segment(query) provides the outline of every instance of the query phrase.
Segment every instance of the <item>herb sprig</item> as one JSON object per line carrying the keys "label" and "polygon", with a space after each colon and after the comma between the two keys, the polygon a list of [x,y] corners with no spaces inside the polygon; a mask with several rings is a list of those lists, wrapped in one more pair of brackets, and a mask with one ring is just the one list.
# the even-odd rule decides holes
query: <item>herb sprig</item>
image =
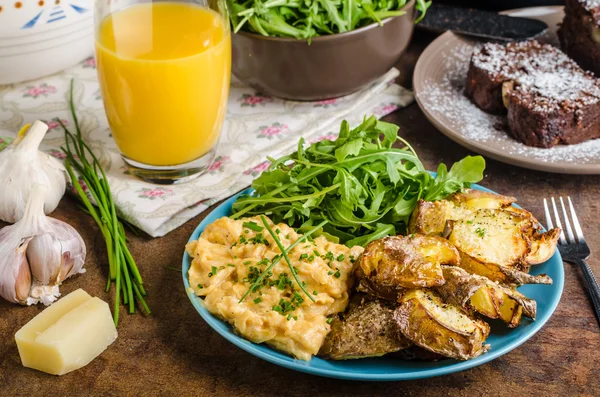
{"label": "herb sprig", "polygon": [[[267,275],[272,274],[271,269],[282,259],[284,252],[286,256],[292,251],[296,246],[304,241],[312,234],[318,231],[327,224],[327,221],[323,221],[315,227],[305,233],[301,236],[293,243],[289,247],[284,249],[280,244],[279,247],[282,252],[282,255],[279,255],[256,279],[252,280],[252,284],[246,292],[239,301],[239,303],[243,302],[246,297],[252,292],[254,292],[257,288],[263,281],[263,280]],[[298,283],[301,287],[306,294],[304,286],[300,283]],[[294,273],[293,266],[289,265],[291,269]],[[315,300],[309,296],[310,299],[314,302]],[[277,238],[276,240],[281,244],[281,243]],[[288,259],[288,265],[289,263],[289,257]]]}
{"label": "herb sprig", "polygon": [[356,245],[364,246],[371,241],[390,235],[404,233],[410,216],[419,199],[431,201],[439,200],[482,179],[486,161],[480,156],[468,156],[456,163],[448,170],[444,164],[439,165],[436,178],[432,176],[424,167],[412,147],[398,135],[397,125],[379,121],[372,115],[351,131],[346,121],[342,122],[339,135],[335,141],[323,140],[305,148],[304,140],[300,139],[296,152],[278,159],[271,159],[270,168],[252,182],[257,194],[240,196],[233,205],[233,218],[268,214],[274,223],[284,222],[302,232],[323,221],[327,222],[322,233],[332,241],[345,243],[349,247]]}
{"label": "herb sprig", "polygon": [[[109,265],[109,274],[106,287],[107,293],[114,280],[116,294],[113,318],[115,325],[119,324],[119,310],[121,303],[129,306],[129,314],[135,313],[135,299],[143,307],[147,314],[151,312],[145,301],[146,292],[143,286],[142,278],[135,262],[127,246],[127,239],[122,222],[118,219],[111,191],[104,171],[98,159],[83,139],[75,110],[73,99],[73,80],[71,80],[69,104],[76,131],[74,135],[69,131],[60,119],[56,119],[65,131],[65,146],[61,147],[66,156],[65,161],[65,167],[70,177],[71,182],[84,205],[87,213],[91,215],[96,222],[105,240]],[[97,207],[93,205],[83,189],[82,184],[86,186]],[[80,177],[75,176],[75,170]]]}
{"label": "herb sprig", "polygon": [[[235,33],[242,30],[267,36],[289,37],[299,39],[306,39],[310,42],[311,37],[347,32],[374,23],[382,24],[384,18],[406,15],[405,7],[409,0],[268,0],[227,0],[232,27]],[[432,1],[416,0],[416,9],[421,13],[414,23],[419,22],[425,15]]]}
{"label": "herb sprig", "polygon": [[315,300],[306,289],[304,285],[299,281],[296,269],[292,264],[287,253],[287,251],[279,239],[276,234],[269,225],[265,216],[261,214],[261,220],[264,226],[272,237],[282,253],[282,255],[287,263],[293,276],[295,280],[302,290],[311,300],[311,301],[315,302]]}

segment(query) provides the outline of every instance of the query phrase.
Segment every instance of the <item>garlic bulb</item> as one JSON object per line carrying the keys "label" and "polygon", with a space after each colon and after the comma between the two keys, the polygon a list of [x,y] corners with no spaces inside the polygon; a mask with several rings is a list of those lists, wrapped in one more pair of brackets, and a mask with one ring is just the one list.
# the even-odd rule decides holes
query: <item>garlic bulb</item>
{"label": "garlic bulb", "polygon": [[13,225],[7,226],[0,230],[0,296],[11,302],[30,305],[41,302],[48,306],[60,295],[59,286],[64,280],[72,275],[84,272],[83,267],[86,254],[86,247],[79,233],[67,223],[48,217],[44,213],[45,194],[47,189],[38,184],[33,186],[28,199],[22,219]]}
{"label": "garlic bulb", "polygon": [[48,128],[42,121],[35,121],[24,136],[20,134],[9,146],[0,152],[0,220],[13,223],[21,219],[24,213],[25,204],[30,196],[32,188],[36,183],[47,187],[47,191],[44,206],[44,211],[47,215],[56,208],[65,191],[66,185],[66,172],[61,162],[49,155],[37,150]]}

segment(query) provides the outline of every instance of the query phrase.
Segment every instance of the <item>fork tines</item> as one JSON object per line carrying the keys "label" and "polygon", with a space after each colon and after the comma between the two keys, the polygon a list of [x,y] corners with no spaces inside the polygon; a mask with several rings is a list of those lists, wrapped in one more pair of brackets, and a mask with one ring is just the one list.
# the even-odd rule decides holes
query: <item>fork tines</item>
{"label": "fork tines", "polygon": [[[564,219],[565,229],[563,227],[554,196],[551,200],[556,226],[561,229],[559,240],[559,244],[572,244],[584,241],[583,231],[582,230],[570,197],[567,197],[571,221],[569,219],[563,198],[559,197],[560,202]],[[544,209],[546,221],[548,228],[552,229],[554,226],[547,201],[544,197]],[[568,233],[565,237],[564,229]],[[573,229],[575,230],[575,234],[573,233]]]}

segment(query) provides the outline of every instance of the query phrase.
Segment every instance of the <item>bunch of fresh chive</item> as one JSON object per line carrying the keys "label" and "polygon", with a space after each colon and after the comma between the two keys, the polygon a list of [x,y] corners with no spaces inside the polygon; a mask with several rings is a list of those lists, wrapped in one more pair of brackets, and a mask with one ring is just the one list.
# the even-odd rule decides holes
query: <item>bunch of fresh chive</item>
{"label": "bunch of fresh chive", "polygon": [[[112,283],[115,282],[116,292],[113,317],[116,326],[118,325],[119,317],[119,310],[121,303],[128,305],[130,314],[135,312],[135,300],[142,306],[146,313],[150,315],[150,311],[145,301],[146,292],[144,288],[142,279],[136,264],[127,246],[127,240],[122,223],[119,221],[107,178],[97,158],[82,137],[73,101],[73,80],[71,80],[70,93],[70,107],[76,130],[76,134],[71,133],[61,121],[57,119],[65,131],[65,146],[61,148],[66,155],[65,167],[76,190],[79,197],[85,206],[86,212],[90,214],[98,225],[105,239],[107,250],[109,266],[109,276],[107,281],[106,290],[108,292]],[[82,186],[86,187],[96,204],[97,208],[92,204]],[[87,160],[91,157],[91,163]],[[79,180],[75,173],[79,174]]]}

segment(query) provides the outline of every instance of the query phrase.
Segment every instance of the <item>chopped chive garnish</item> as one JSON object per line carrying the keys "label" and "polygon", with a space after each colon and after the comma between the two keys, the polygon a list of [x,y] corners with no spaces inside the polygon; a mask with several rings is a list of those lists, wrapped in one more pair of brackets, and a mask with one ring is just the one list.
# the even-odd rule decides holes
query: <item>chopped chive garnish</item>
{"label": "chopped chive garnish", "polygon": [[[253,289],[257,287],[263,280],[274,266],[278,263],[281,257],[285,257],[289,265],[289,258],[287,258],[287,253],[292,251],[296,246],[304,241],[311,234],[317,231],[326,224],[329,222],[325,220],[315,227],[303,235],[299,238],[286,249],[282,249],[282,246],[279,247],[282,251],[282,256],[279,257],[278,260],[270,264],[265,270],[253,283],[246,293],[242,297],[239,302],[241,303]],[[314,298],[310,297],[313,302],[314,302]],[[303,289],[304,293],[306,291]]]}
{"label": "chopped chive garnish", "polygon": [[265,265],[269,263],[270,262],[269,259],[265,258],[262,259],[262,260],[257,263],[257,265]]}
{"label": "chopped chive garnish", "polygon": [[[289,258],[286,250],[281,243],[281,242],[277,236],[270,227],[267,222],[267,218],[263,215],[261,215],[261,219],[265,227],[274,240],[281,252],[281,254],[284,258],[288,265],[296,282],[300,287],[305,294],[314,302],[314,298],[309,294],[305,287],[301,284],[296,272],[293,267]],[[310,234],[305,238],[310,238]]]}
{"label": "chopped chive garnish", "polygon": [[313,295],[318,295],[318,293],[315,289],[315,291],[313,291]]}
{"label": "chopped chive garnish", "polygon": [[336,278],[340,278],[341,274],[339,270],[338,270],[332,275]]}
{"label": "chopped chive garnish", "polygon": [[270,246],[270,244],[263,235],[262,233],[257,233],[255,236],[249,239],[248,238],[248,242],[251,242],[255,244],[263,244],[267,246]]}
{"label": "chopped chive garnish", "polygon": [[314,255],[310,255],[307,259],[308,262],[313,262],[315,258]]}
{"label": "chopped chive garnish", "polygon": [[262,300],[262,298],[260,297],[258,297],[252,301],[256,304],[257,304],[261,302]]}
{"label": "chopped chive garnish", "polygon": [[326,321],[328,324],[331,324],[332,320],[333,322],[333,317],[328,318]]}
{"label": "chopped chive garnish", "polygon": [[235,267],[235,264],[230,263],[226,266],[231,267]]}
{"label": "chopped chive garnish", "polygon": [[340,262],[344,260],[345,259],[345,255],[343,254],[341,254],[335,259]]}
{"label": "chopped chive garnish", "polygon": [[299,259],[302,260],[308,258],[308,254],[304,253],[300,255]]}
{"label": "chopped chive garnish", "polygon": [[247,265],[248,265],[252,263],[251,261],[247,261],[242,264]]}
{"label": "chopped chive garnish", "polygon": [[273,306],[273,311],[275,311],[282,315],[286,315],[296,309],[295,308],[294,305],[289,301],[283,300],[285,299],[280,299],[279,303],[277,305]]}
{"label": "chopped chive garnish", "polygon": [[321,256],[319,252],[316,250],[315,250],[312,252],[316,255],[314,256],[320,257]]}
{"label": "chopped chive garnish", "polygon": [[198,284],[197,287],[199,289],[201,289],[205,287],[201,284]]}
{"label": "chopped chive garnish", "polygon": [[263,227],[252,221],[250,222],[243,222],[243,227],[250,229],[257,232],[263,231],[264,229]]}

